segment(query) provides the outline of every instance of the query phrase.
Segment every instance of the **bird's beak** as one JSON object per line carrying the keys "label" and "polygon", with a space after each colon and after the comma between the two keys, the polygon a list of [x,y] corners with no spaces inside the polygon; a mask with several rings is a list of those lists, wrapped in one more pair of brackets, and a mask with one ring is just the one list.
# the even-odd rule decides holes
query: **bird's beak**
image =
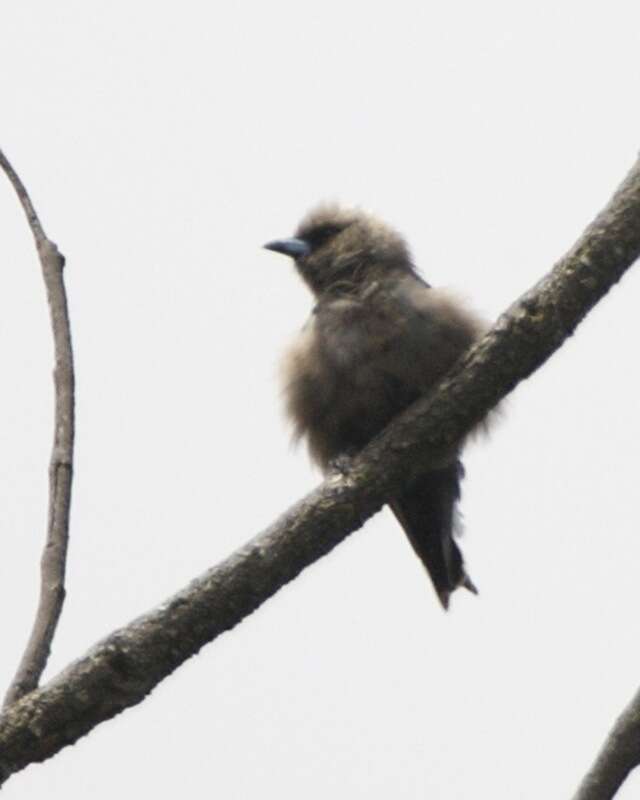
{"label": "bird's beak", "polygon": [[284,254],[296,259],[310,254],[311,248],[308,242],[299,238],[287,238],[289,239],[274,240],[264,245],[265,249]]}

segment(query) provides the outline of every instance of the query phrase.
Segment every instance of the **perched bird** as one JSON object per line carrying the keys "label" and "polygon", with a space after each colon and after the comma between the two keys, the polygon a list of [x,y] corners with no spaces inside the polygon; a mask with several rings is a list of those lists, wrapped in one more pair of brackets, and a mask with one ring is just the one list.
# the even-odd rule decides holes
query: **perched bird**
{"label": "perched bird", "polygon": [[[312,459],[327,473],[333,464],[358,452],[401,411],[432,389],[485,328],[478,319],[444,291],[430,287],[417,273],[403,238],[379,220],[361,211],[326,205],[313,210],[300,224],[293,238],[269,242],[265,248],[292,257],[298,271],[317,301],[310,318],[286,356],[284,367],[285,399],[296,436],[306,438]],[[460,585],[475,593],[453,534],[463,468],[456,456],[452,461],[404,487],[389,504],[429,574],[443,608],[448,608],[450,594]]]}

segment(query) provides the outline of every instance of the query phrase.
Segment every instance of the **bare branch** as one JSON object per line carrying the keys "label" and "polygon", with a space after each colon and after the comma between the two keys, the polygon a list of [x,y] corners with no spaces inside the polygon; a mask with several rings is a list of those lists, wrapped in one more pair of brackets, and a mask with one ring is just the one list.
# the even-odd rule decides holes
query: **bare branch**
{"label": "bare branch", "polygon": [[53,242],[47,238],[24,185],[4,154],[0,150],[0,164],[14,188],[22,205],[35,240],[42,269],[50,312],[54,342],[55,360],[54,380],[55,386],[55,423],[54,441],[49,470],[49,506],[46,542],[41,559],[41,582],[39,603],[31,634],[17,671],[5,697],[5,708],[37,687],[50,653],[51,645],[62,609],[65,595],[65,573],[68,542],[72,476],[74,431],[74,375],[72,346],[63,273],[64,259]]}
{"label": "bare branch", "polygon": [[640,762],[640,690],[638,692],[616,721],[594,763],[582,782],[572,800],[609,800],[613,798],[629,774]]}
{"label": "bare branch", "polygon": [[433,394],[413,405],[362,451],[345,475],[330,477],[259,536],[154,610],[108,636],[47,684],[6,709],[0,719],[0,782],[30,763],[47,759],[101,723],[139,702],[160,682],[200,648],[241,621],[315,560],[328,552],[380,508],[407,477],[425,471],[454,446],[486,412],[549,357],[640,254],[640,161],[603,211],[551,273],[507,311],[485,338],[463,357]]}

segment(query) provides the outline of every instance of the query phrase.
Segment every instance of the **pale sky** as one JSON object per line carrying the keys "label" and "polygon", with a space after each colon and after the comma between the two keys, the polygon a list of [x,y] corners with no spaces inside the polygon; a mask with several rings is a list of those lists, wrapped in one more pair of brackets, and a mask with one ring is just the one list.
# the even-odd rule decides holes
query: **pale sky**
{"label": "pale sky", "polygon": [[[265,241],[290,234],[309,206],[328,198],[369,208],[402,230],[427,281],[456,289],[490,321],[549,270],[608,199],[640,149],[640,5],[630,2],[336,3],[79,2],[20,0],[2,8],[0,145],[26,182],[48,234],[64,252],[77,367],[77,447],[66,604],[47,675],[51,676],[109,632],[152,607],[256,534],[319,481],[302,450],[292,449],[280,409],[278,358],[311,309],[311,298],[287,260],[260,249]],[[2,796],[10,800],[104,800],[119,796],[385,800],[570,797],[615,718],[640,684],[637,476],[640,452],[637,406],[640,273],[632,270],[554,358],[511,396],[501,424],[466,452],[464,553],[480,597],[458,592],[446,616],[396,521],[386,510],[250,617],[186,664],[145,701],[45,763],[10,778]],[[5,378],[0,404],[0,527],[6,552],[0,563],[0,603],[4,609],[0,686],[4,692],[19,659],[34,613],[47,503],[47,467],[52,437],[52,349],[39,267],[26,222],[7,181],[0,179],[0,350]],[[617,795],[623,800],[639,796],[640,776]]]}

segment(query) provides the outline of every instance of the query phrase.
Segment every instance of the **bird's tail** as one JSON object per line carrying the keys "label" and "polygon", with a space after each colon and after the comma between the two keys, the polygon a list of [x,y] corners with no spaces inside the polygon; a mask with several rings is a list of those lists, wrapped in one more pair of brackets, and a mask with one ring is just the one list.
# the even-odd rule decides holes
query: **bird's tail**
{"label": "bird's tail", "polygon": [[476,588],[467,574],[461,552],[454,539],[455,507],[460,495],[460,484],[464,471],[461,463],[457,461],[449,467],[428,473],[416,483],[395,497],[390,506],[405,531],[414,550],[427,570],[444,609],[448,609],[450,593],[461,586],[476,594]]}

